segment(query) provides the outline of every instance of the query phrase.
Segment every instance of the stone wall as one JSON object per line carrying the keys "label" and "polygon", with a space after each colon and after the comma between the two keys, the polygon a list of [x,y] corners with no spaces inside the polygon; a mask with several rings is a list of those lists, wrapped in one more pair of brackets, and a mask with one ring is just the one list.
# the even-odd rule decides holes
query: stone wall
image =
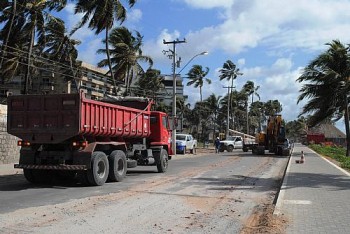
{"label": "stone wall", "polygon": [[7,133],[7,105],[0,105],[0,164],[3,164],[18,163],[19,159],[19,153],[20,149],[17,145],[18,138]]}

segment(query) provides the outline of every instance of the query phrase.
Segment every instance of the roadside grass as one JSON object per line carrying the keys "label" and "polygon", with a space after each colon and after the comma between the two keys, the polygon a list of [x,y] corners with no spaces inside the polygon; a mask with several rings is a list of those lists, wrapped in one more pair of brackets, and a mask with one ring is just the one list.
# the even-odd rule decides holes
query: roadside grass
{"label": "roadside grass", "polygon": [[311,144],[313,145],[309,145],[309,147],[318,153],[324,156],[327,156],[339,162],[341,167],[343,168],[350,169],[350,157],[346,157],[346,150],[344,147],[328,146],[324,146],[316,144]]}

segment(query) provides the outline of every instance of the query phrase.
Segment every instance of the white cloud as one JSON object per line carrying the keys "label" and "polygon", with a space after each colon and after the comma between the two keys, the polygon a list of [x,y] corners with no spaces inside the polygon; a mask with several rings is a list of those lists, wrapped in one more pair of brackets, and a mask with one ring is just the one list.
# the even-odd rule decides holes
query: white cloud
{"label": "white cloud", "polygon": [[79,55],[78,59],[93,65],[95,65],[101,60],[105,58],[104,55],[99,55],[95,52],[99,49],[103,48],[104,44],[102,43],[100,38],[95,38],[95,39],[87,41],[84,46],[79,49]]}
{"label": "white cloud", "polygon": [[301,48],[311,50],[317,50],[324,48],[324,44],[334,39],[343,38],[348,38],[347,29],[350,28],[350,2],[345,0],[332,1],[320,0],[313,0],[309,1],[299,0],[286,0],[282,1],[272,0],[262,0],[210,1],[193,1],[187,0],[186,3],[190,5],[205,8],[222,7],[226,9],[226,13],[224,22],[218,25],[209,25],[197,31],[188,32],[185,38],[200,50],[206,48],[211,51],[219,49],[223,50],[231,54],[237,54],[250,48],[254,48],[260,45],[268,45],[273,49],[292,49]]}
{"label": "white cloud", "polygon": [[127,21],[130,22],[134,23],[139,22],[142,18],[142,11],[139,9],[132,9],[131,11],[127,13]]}
{"label": "white cloud", "polygon": [[229,7],[233,4],[234,0],[183,0],[186,4],[190,6],[195,8],[206,9],[210,9],[219,7],[220,8],[225,8]]}

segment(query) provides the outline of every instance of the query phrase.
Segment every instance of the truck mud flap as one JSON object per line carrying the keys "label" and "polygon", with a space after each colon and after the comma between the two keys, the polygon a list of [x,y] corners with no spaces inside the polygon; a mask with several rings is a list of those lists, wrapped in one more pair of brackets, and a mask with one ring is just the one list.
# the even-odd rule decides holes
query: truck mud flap
{"label": "truck mud flap", "polygon": [[49,170],[86,170],[88,169],[86,165],[30,165],[20,164],[16,164],[15,163],[14,168],[32,169]]}

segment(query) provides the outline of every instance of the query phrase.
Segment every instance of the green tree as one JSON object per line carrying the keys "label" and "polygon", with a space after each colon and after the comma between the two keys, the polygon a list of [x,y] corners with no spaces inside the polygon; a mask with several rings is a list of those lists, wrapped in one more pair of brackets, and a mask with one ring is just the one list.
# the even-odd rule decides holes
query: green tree
{"label": "green tree", "polygon": [[306,98],[308,100],[300,115],[310,113],[309,123],[312,127],[328,118],[334,118],[338,120],[342,117],[344,117],[347,140],[347,147],[346,156],[350,156],[350,140],[349,117],[349,104],[350,76],[350,63],[349,46],[346,46],[338,40],[333,40],[332,42],[326,44],[329,48],[314,59],[306,66],[301,76],[296,80],[300,82],[305,82],[300,90],[300,94],[298,99],[298,103]]}
{"label": "green tree", "polygon": [[144,96],[150,97],[154,99],[157,103],[157,95],[162,88],[164,88],[164,84],[162,83],[163,79],[164,78],[160,76],[160,70],[152,69],[148,69],[144,74],[140,76],[139,80],[135,83],[138,87],[138,94]]}
{"label": "green tree", "polygon": [[[7,9],[3,10],[0,18],[0,22],[5,24],[5,25],[2,31],[2,37],[4,37],[7,44],[5,48],[10,48],[8,42],[7,38],[11,37],[19,31],[20,33],[19,38],[13,37],[18,44],[11,45],[11,48],[17,50],[17,52],[10,55],[10,64],[8,64],[4,67],[17,66],[22,60],[16,57],[21,55],[19,51],[27,50],[24,57],[26,58],[25,63],[26,64],[25,75],[24,94],[28,93],[29,86],[31,79],[31,72],[33,65],[32,54],[33,56],[33,48],[35,45],[35,39],[42,37],[45,33],[45,22],[55,17],[49,12],[54,11],[60,11],[66,6],[66,0],[49,0],[45,1],[39,0],[35,0],[29,1],[20,2],[20,5],[16,0],[16,4],[7,5]],[[44,47],[36,46],[36,50],[35,53],[40,53]],[[15,11],[15,16],[10,17],[6,20],[7,17]]]}
{"label": "green tree", "polygon": [[[109,49],[109,31],[113,26],[115,21],[118,21],[122,23],[125,21],[127,15],[126,13],[126,9],[123,5],[120,0],[78,0],[75,9],[75,14],[80,13],[84,14],[81,20],[78,24],[76,28],[72,30],[71,34],[84,25],[89,21],[88,28],[95,30],[95,34],[98,34],[105,30],[105,46],[107,57],[109,69],[112,78],[114,82],[114,90],[116,94],[117,88],[116,82],[112,68]],[[133,7],[137,0],[128,0],[129,7]]]}
{"label": "green tree", "polygon": [[[3,29],[0,35],[0,39],[1,37],[3,42],[1,47],[1,51],[0,56],[1,54],[0,63],[0,69],[2,69],[3,61],[4,61],[4,57],[6,54],[7,49],[8,51],[8,44],[9,40],[12,30],[15,19],[17,8],[17,0],[13,0],[11,5],[10,1],[1,1],[0,4],[1,13],[0,18],[0,22],[8,21],[6,22],[9,22],[5,24],[4,31]],[[5,80],[1,79],[0,83]]]}
{"label": "green tree", "polygon": [[200,94],[200,102],[202,102],[202,88],[205,82],[209,84],[211,84],[211,80],[209,78],[205,78],[209,72],[209,68],[207,66],[204,71],[203,68],[201,65],[193,65],[193,66],[190,70],[187,75],[190,80],[187,84],[187,86],[195,85],[193,86],[196,88],[200,87],[199,88]]}
{"label": "green tree", "polygon": [[254,95],[256,95],[259,99],[260,101],[260,97],[257,91],[260,87],[260,86],[255,87],[255,85],[253,81],[247,81],[245,85],[244,83],[243,89],[242,91],[247,95],[246,102],[246,130],[247,134],[251,134],[249,132],[249,115],[248,106],[249,108],[248,100],[248,96],[251,96],[251,103],[253,103],[254,99]]}
{"label": "green tree", "polygon": [[[233,110],[232,105],[232,101],[231,103],[232,98],[231,98],[233,90],[233,82],[237,77],[239,75],[243,75],[243,73],[240,73],[238,68],[236,66],[231,60],[227,60],[223,65],[223,67],[218,71],[222,74],[219,75],[220,80],[224,80],[225,79],[229,81],[231,80],[231,85],[232,86],[228,87],[228,94],[227,113],[230,110]],[[232,119],[235,113],[232,111],[231,111]],[[227,123],[227,131],[229,128],[229,123]],[[228,132],[225,134],[228,135]],[[234,119],[233,122],[234,124]]]}
{"label": "green tree", "polygon": [[277,100],[268,100],[264,105],[264,112],[265,116],[269,116],[274,115],[277,113],[283,112],[282,111],[283,109],[281,103]]}
{"label": "green tree", "polygon": [[[153,64],[153,60],[148,56],[143,55],[141,49],[143,37],[139,32],[135,31],[135,35],[125,27],[119,27],[113,29],[110,34],[109,39],[109,43],[112,48],[109,49],[111,58],[110,62],[114,65],[112,69],[115,71],[115,79],[120,83],[125,83],[126,87],[127,93],[130,86],[134,77],[144,73],[141,62],[146,62],[150,66],[147,68],[151,68]],[[108,65],[109,61],[108,59],[104,59],[97,64],[101,67]],[[97,53],[106,53],[109,52],[105,49],[99,49]]]}
{"label": "green tree", "polygon": [[208,116],[210,116],[211,124],[213,127],[213,138],[214,140],[216,135],[217,126],[220,125],[218,121],[218,117],[220,109],[220,101],[222,97],[223,96],[217,96],[213,93],[204,101],[209,111]]}
{"label": "green tree", "polygon": [[41,37],[39,37],[38,44],[42,44],[46,48],[44,52],[44,56],[53,61],[57,61],[56,67],[58,68],[59,72],[65,75],[65,81],[73,81],[77,89],[78,87],[75,78],[77,71],[78,65],[77,61],[78,53],[76,46],[80,44],[80,40],[71,39],[66,33],[66,29],[64,23],[61,19],[51,18],[47,23],[45,27],[47,32]]}

